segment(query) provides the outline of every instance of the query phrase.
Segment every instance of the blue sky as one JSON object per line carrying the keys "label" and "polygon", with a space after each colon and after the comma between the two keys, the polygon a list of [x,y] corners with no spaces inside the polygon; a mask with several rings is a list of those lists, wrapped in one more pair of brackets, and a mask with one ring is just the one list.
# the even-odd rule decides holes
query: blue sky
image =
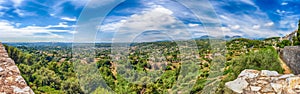
{"label": "blue sky", "polygon": [[[98,20],[94,21],[86,21],[90,23],[100,24],[95,28],[99,29],[97,33],[89,37],[94,37],[96,42],[108,42],[112,40],[121,41],[148,41],[174,39],[179,39],[196,38],[205,35],[221,34],[223,35],[234,36],[238,35],[248,38],[262,38],[276,36],[283,36],[297,29],[298,20],[300,17],[300,4],[299,0],[210,0],[209,3],[194,2],[193,4],[202,8],[196,12],[185,4],[179,3],[172,0],[127,0],[116,7],[106,16],[103,22]],[[101,13],[101,11],[97,11],[97,9],[117,0],[91,0],[90,2],[87,0],[0,0],[0,41],[11,42],[73,42],[73,34],[77,35],[81,35],[85,33],[89,33],[89,29],[85,30],[75,30],[77,21],[86,19],[81,19],[80,15],[83,9],[90,9],[94,11],[90,13]],[[220,24],[220,26],[212,25],[208,25],[208,22],[215,22]],[[208,27],[213,28],[213,29],[206,28]]]}

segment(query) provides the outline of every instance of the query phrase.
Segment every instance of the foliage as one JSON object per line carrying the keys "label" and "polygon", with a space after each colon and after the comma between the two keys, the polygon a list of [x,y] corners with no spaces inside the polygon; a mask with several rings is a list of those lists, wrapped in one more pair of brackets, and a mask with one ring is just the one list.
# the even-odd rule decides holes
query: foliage
{"label": "foliage", "polygon": [[[123,77],[125,73],[131,72],[132,71],[116,72],[118,62],[112,61],[112,55],[110,47],[111,44],[96,44],[96,48],[95,58],[82,58],[82,60],[97,61],[89,66],[76,66],[76,62],[71,62],[72,59],[70,46],[56,46],[52,47],[46,46],[39,46],[33,47],[21,46],[17,48],[9,46],[6,46],[9,56],[16,61],[16,63],[20,70],[22,75],[31,88],[38,94],[42,93],[57,94],[79,94],[84,92],[79,85],[80,82],[88,81],[89,83],[80,84],[87,87],[83,87],[84,90],[89,89],[87,93],[92,93],[96,94],[101,93],[112,93],[111,91],[118,94],[154,94],[167,93],[172,89],[179,90],[183,87],[175,87],[177,79],[180,79],[179,73],[184,71],[179,71],[182,70],[194,69],[195,66],[192,66],[187,69],[183,69],[187,67],[182,67],[182,62],[180,57],[185,55],[180,53],[179,48],[175,42],[161,41],[163,42],[157,42],[137,43],[130,45],[130,54],[127,56],[129,65],[125,67],[132,67],[137,72],[145,72],[158,78],[153,81],[146,84],[140,83],[132,83]],[[283,69],[279,65],[278,56],[276,50],[269,46],[273,46],[272,42],[278,42],[278,37],[261,40],[254,40],[242,38],[234,39],[226,43],[227,52],[226,57],[228,61],[225,64],[226,68],[224,69],[223,78],[218,90],[218,92],[224,92],[224,83],[235,79],[240,72],[245,69],[270,70],[274,70],[282,73]],[[197,79],[192,79],[191,74],[186,73],[184,81],[192,81],[196,83],[191,89],[192,94],[201,92],[208,80],[207,77],[212,75],[208,74],[214,70],[209,70],[213,64],[212,61],[214,49],[210,48],[210,40],[197,40],[198,51],[197,52],[200,58],[196,66],[201,67],[197,70],[199,73]],[[288,41],[283,41],[277,45],[283,47],[292,44]],[[162,75],[151,74],[151,70],[157,70],[156,69],[162,70]],[[106,86],[100,86],[98,82],[103,80],[107,84],[108,88],[102,88]],[[159,53],[159,57],[154,56],[154,60],[150,60],[152,53]],[[74,68],[83,69],[82,73],[75,73]],[[85,53],[83,57],[92,57],[93,53]],[[85,74],[89,76],[78,80],[77,75],[81,76]],[[158,59],[165,59],[166,64],[162,63]],[[99,86],[90,89],[86,88],[89,86]],[[144,77],[140,77],[145,81],[150,78]],[[88,69],[94,68],[100,73]],[[79,55],[74,55],[74,57],[82,57]],[[265,41],[270,41],[270,45]],[[159,64],[152,65],[155,63],[161,63]]]}
{"label": "foliage", "polygon": [[298,26],[297,35],[298,43],[300,40],[300,21],[299,19]]}
{"label": "foliage", "polygon": [[79,84],[76,78],[76,74],[74,72],[72,67],[73,67],[72,63],[68,62],[56,62],[55,57],[51,56],[48,56],[44,54],[35,52],[31,48],[32,53],[23,52],[17,48],[10,46],[6,46],[5,44],[5,47],[9,55],[16,63],[16,64],[19,68],[22,75],[25,80],[33,90],[37,94],[41,93],[56,94],[66,93],[67,94],[82,93],[84,92],[80,89]]}
{"label": "foliage", "polygon": [[287,40],[284,40],[276,45],[278,45],[278,47],[283,48],[286,46],[291,46],[292,45],[291,41]]}
{"label": "foliage", "polygon": [[237,76],[245,69],[265,70],[272,70],[276,71],[280,73],[283,73],[284,70],[283,69],[280,65],[280,61],[278,60],[278,56],[277,52],[274,48],[270,47],[266,47],[268,48],[262,48],[258,50],[254,51],[249,52],[251,53],[244,54],[240,56],[236,57],[230,61],[227,61],[226,64],[227,67],[224,72],[224,79],[222,79],[222,82],[219,89],[218,93],[220,93],[224,92],[224,86],[225,82],[227,82],[236,79]]}
{"label": "foliage", "polygon": [[292,38],[293,42],[293,45],[300,45],[300,21],[299,19],[298,26],[298,30],[296,32],[296,36],[293,36],[293,40]]}

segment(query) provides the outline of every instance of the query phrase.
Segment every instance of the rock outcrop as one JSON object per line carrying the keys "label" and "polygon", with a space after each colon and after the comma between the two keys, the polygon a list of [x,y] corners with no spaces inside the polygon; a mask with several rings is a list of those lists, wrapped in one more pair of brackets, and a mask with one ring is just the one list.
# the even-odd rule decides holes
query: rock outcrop
{"label": "rock outcrop", "polygon": [[28,86],[23,78],[20,74],[20,72],[17,66],[16,66],[14,61],[10,58],[9,57],[3,45],[0,42],[0,94],[34,94],[30,87]]}
{"label": "rock outcrop", "polygon": [[295,74],[300,74],[300,46],[287,46],[282,50],[280,55],[282,59],[290,68],[293,72]]}
{"label": "rock outcrop", "polygon": [[275,71],[262,70],[262,71],[247,69],[246,69],[239,74],[238,78],[233,81],[227,82],[225,85],[227,89],[229,89],[230,90],[225,92],[227,93],[246,94],[300,94],[300,76],[297,76],[293,74],[283,74],[285,75],[279,74]]}

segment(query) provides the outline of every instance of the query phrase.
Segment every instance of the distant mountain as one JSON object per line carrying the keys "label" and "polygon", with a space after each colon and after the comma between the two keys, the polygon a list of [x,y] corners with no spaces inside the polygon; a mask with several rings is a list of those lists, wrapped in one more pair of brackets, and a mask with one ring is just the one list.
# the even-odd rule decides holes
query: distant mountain
{"label": "distant mountain", "polygon": [[8,45],[17,47],[20,46],[32,47],[45,46],[56,46],[67,47],[71,47],[72,45],[72,43],[68,43],[58,42],[36,42],[32,43],[28,42],[27,44],[26,42],[20,43],[22,42],[18,43],[10,42],[12,43],[7,42],[9,43],[4,43],[2,44],[7,44]]}
{"label": "distant mountain", "polygon": [[[242,38],[243,37],[238,35],[232,36],[225,35],[224,38],[226,40],[230,40],[238,38]],[[211,39],[215,38],[215,37],[207,35],[206,35],[196,38],[193,39]]]}
{"label": "distant mountain", "polygon": [[252,40],[266,40],[268,38],[261,37],[259,38],[252,38]]}
{"label": "distant mountain", "polygon": [[241,38],[243,37],[238,35],[232,36],[230,36],[226,35],[225,38],[225,40],[230,40],[240,38]]}
{"label": "distant mountain", "polygon": [[197,40],[197,39],[201,40],[199,39],[209,39],[214,38],[214,37],[207,35],[202,36],[197,38],[193,38]]}

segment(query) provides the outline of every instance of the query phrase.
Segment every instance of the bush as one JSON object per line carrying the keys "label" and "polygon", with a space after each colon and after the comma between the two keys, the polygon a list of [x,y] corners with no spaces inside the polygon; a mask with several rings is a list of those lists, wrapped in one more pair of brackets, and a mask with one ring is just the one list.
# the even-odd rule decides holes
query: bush
{"label": "bush", "polygon": [[287,40],[283,40],[282,42],[278,43],[278,45],[277,46],[281,48],[284,48],[286,46],[291,46],[292,45],[291,41]]}
{"label": "bush", "polygon": [[284,70],[283,69],[280,65],[280,61],[278,60],[278,56],[277,52],[274,48],[270,47],[266,47],[268,48],[263,48],[257,51],[251,51],[250,53],[241,55],[242,56],[236,57],[232,60],[227,62],[226,65],[228,68],[225,70],[224,71],[225,77],[222,81],[219,88],[217,92],[224,92],[225,89],[224,85],[226,82],[231,81],[237,78],[237,77],[241,72],[242,71],[246,69],[265,70],[269,70],[276,71],[282,74]]}

